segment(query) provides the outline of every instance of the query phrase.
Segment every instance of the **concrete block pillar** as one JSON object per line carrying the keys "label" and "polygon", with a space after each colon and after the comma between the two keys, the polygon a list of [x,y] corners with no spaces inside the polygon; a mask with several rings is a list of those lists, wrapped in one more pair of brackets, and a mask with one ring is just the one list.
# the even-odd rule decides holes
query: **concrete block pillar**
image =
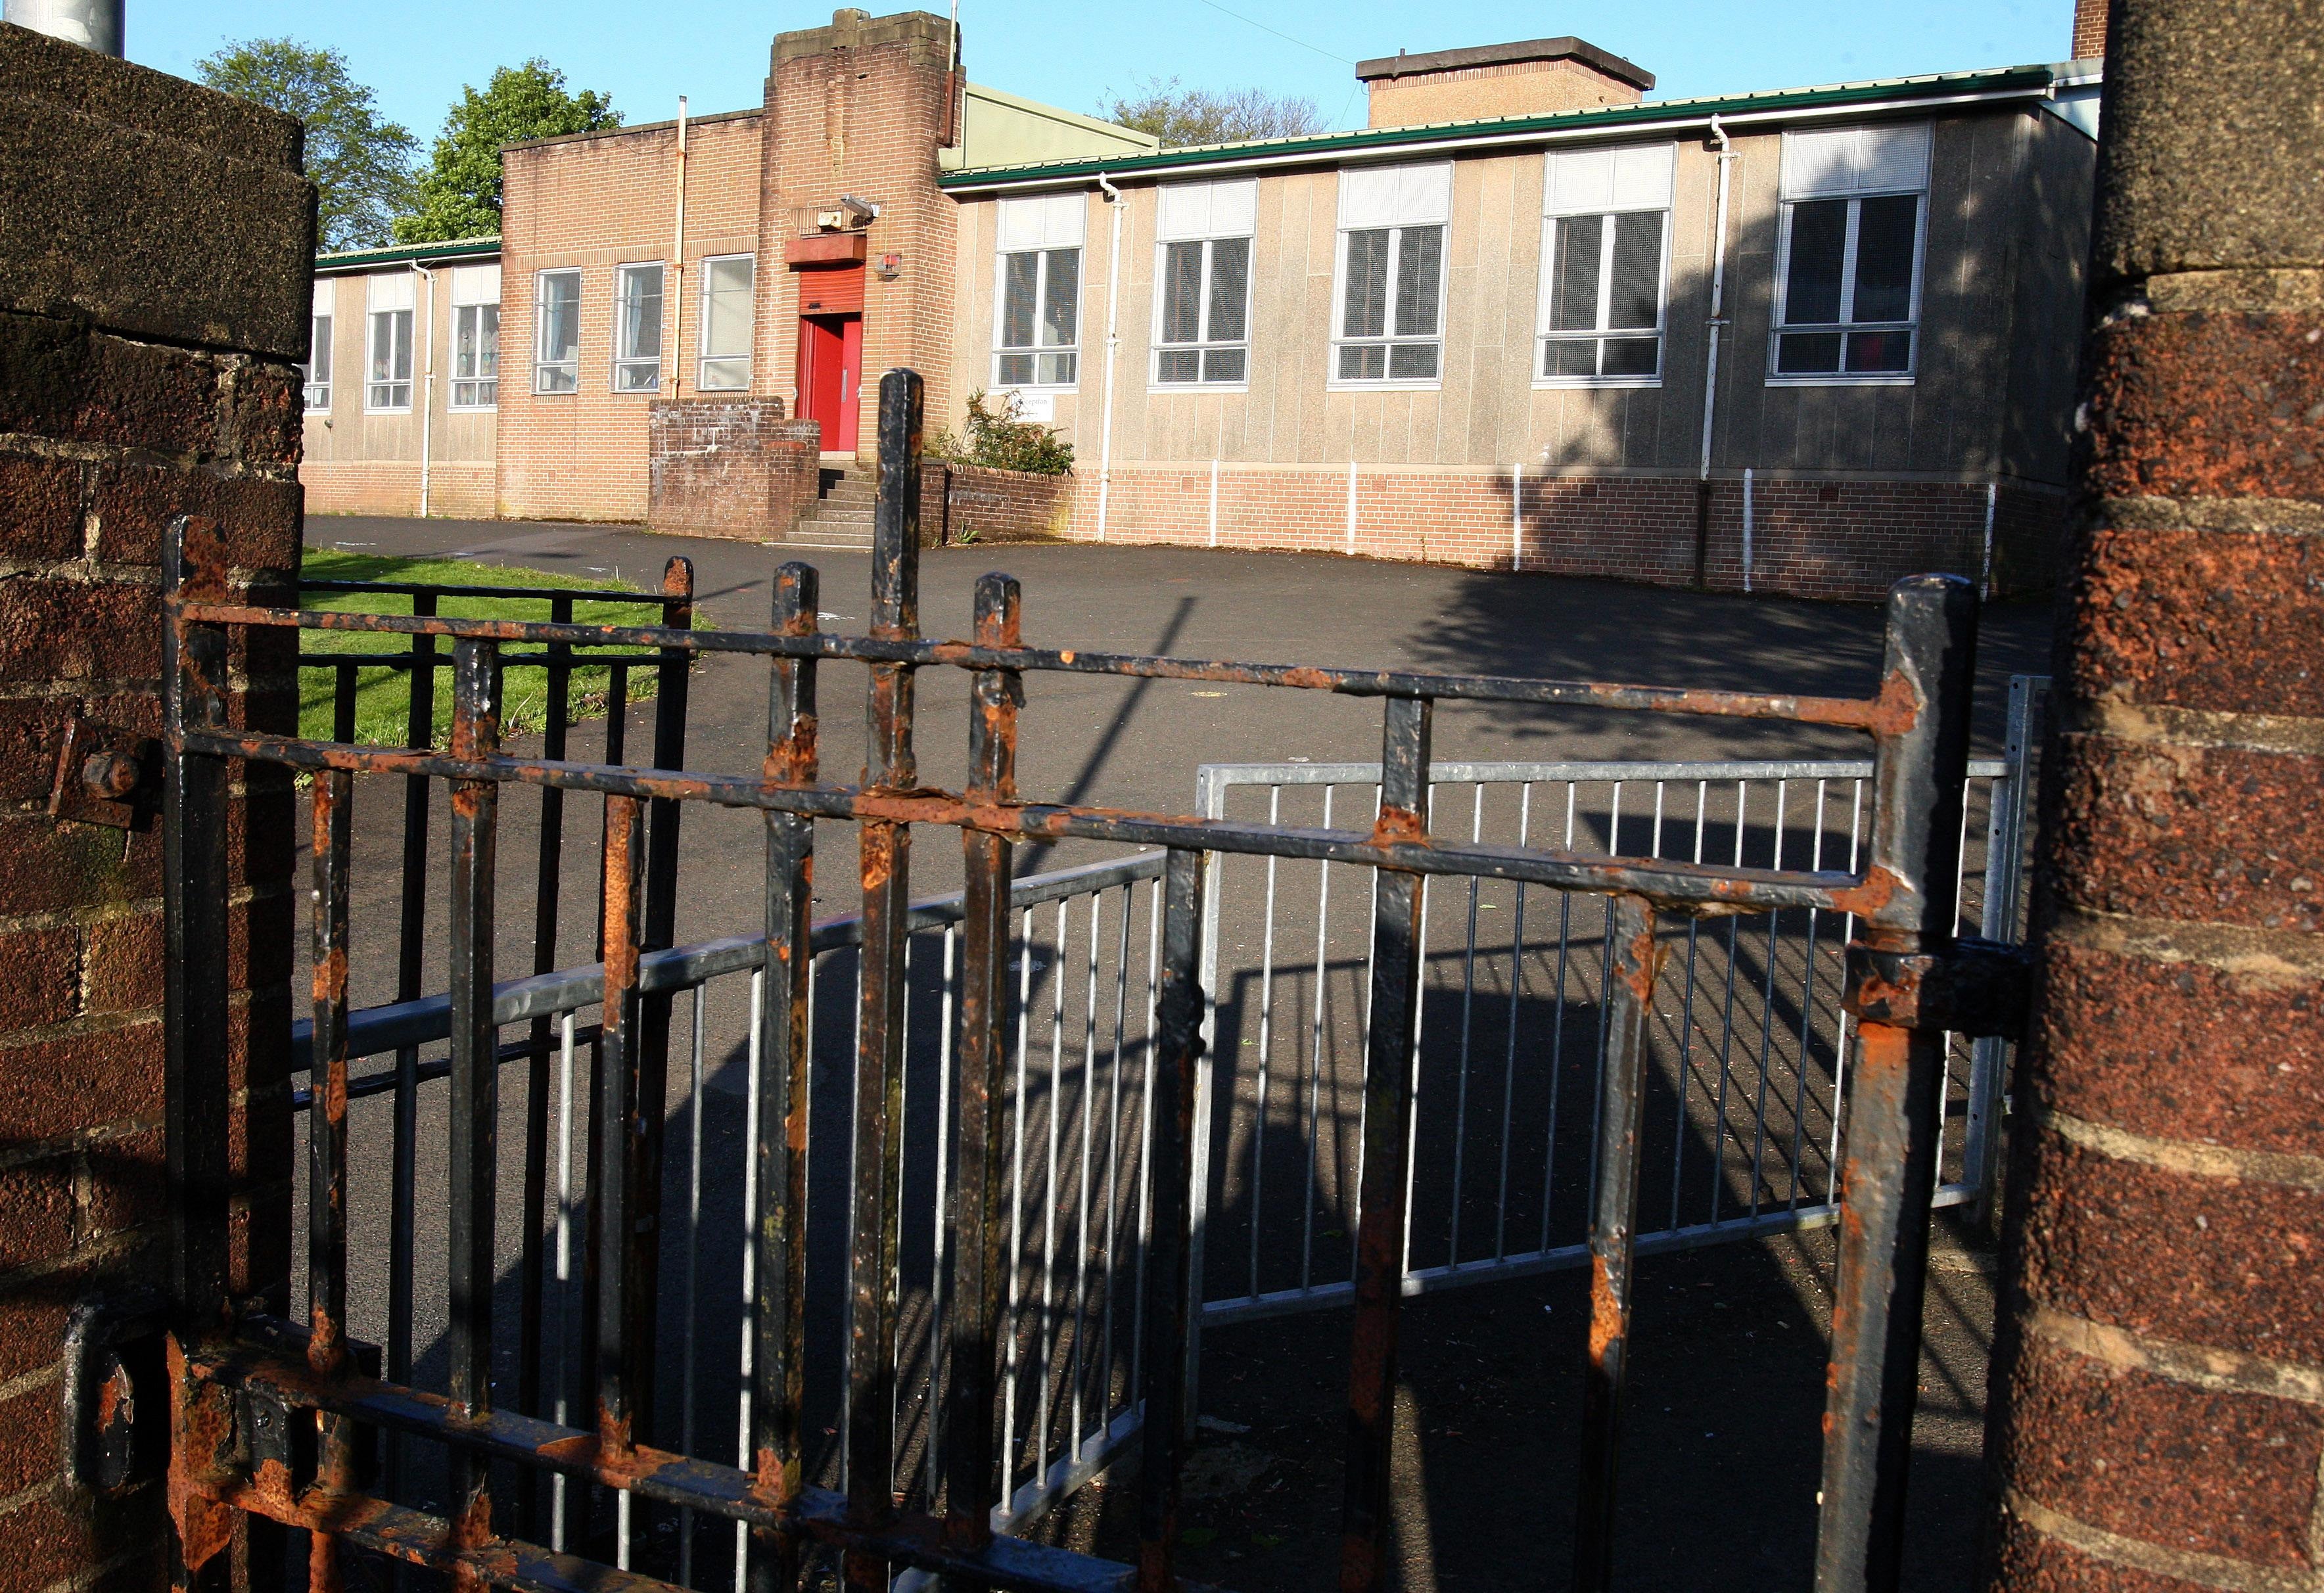
{"label": "concrete block pillar", "polygon": [[[288,598],[300,548],[300,410],[314,207],[295,121],[10,24],[0,31],[0,1588],[152,1585],[168,1538],[157,1483],[96,1502],[63,1484],[59,1425],[60,1340],[76,1305],[164,1280],[170,1230],[163,1097],[161,835],[50,812],[68,732],[116,746],[158,732],[160,536],[175,513],[212,514],[226,528],[238,582],[263,602]],[[240,1064],[232,1122],[238,1192],[235,1288],[281,1308],[290,1275],[289,942],[295,815],[289,784],[255,771],[235,792],[233,1017]],[[253,726],[295,725],[292,652],[235,657],[235,713]]]}
{"label": "concrete block pillar", "polygon": [[2083,396],[2078,540],[2059,655],[2059,730],[2051,745],[2036,904],[2041,957],[2035,1020],[2016,1110],[2002,1340],[1987,1445],[1997,1501],[1986,1587],[2024,1593],[2324,1588],[2324,6],[2316,0],[2119,0],[2111,18]]}

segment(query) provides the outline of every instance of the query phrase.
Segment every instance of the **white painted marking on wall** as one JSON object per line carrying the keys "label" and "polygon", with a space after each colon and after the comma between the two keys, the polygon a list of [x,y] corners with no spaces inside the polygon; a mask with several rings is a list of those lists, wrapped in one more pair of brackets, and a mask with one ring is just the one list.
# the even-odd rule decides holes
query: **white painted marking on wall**
{"label": "white painted marking on wall", "polygon": [[1211,463],[1209,491],[1209,513],[1208,545],[1213,548],[1219,546],[1219,522],[1218,514],[1220,472],[1220,462],[1215,456]]}
{"label": "white painted marking on wall", "polygon": [[1980,588],[1983,596],[1988,600],[1993,594],[1993,546],[1997,495],[1997,483],[1989,481],[1987,493],[1983,532],[1983,557]]}
{"label": "white painted marking on wall", "polygon": [[1512,502],[1511,523],[1512,545],[1512,571],[1522,569],[1522,503],[1523,465],[1520,462],[1512,465]]}
{"label": "white painted marking on wall", "polygon": [[1355,460],[1351,457],[1348,464],[1347,478],[1345,537],[1347,552],[1352,554],[1356,548],[1357,513],[1357,468]]}
{"label": "white painted marking on wall", "polygon": [[1743,589],[1746,594],[1752,592],[1754,517],[1753,474],[1752,467],[1746,467],[1743,476],[1742,561]]}

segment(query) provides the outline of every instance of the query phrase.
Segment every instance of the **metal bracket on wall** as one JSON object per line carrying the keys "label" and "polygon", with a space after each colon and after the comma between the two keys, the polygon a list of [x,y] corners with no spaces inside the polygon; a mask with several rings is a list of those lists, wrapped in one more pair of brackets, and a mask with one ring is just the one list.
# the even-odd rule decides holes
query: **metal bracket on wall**
{"label": "metal bracket on wall", "polygon": [[76,712],[66,723],[52,782],[48,810],[51,817],[139,831],[151,826],[160,784],[160,741],[155,738],[102,725]]}
{"label": "metal bracket on wall", "polygon": [[1908,954],[1883,952],[1857,943],[1848,946],[1845,1009],[1859,1018],[1906,1028],[1933,1028],[1973,1036],[1992,1036],[2021,1039],[2030,1008],[2031,957],[2027,948],[1964,936],[1942,953]]}
{"label": "metal bracket on wall", "polygon": [[[161,1473],[165,1458],[168,1399],[164,1377],[164,1303],[157,1293],[141,1289],[84,1300],[71,1312],[65,1331],[61,1393],[65,1474],[75,1488],[91,1500],[115,1497]],[[137,1417],[140,1395],[147,1400],[153,1419],[141,1427]]]}

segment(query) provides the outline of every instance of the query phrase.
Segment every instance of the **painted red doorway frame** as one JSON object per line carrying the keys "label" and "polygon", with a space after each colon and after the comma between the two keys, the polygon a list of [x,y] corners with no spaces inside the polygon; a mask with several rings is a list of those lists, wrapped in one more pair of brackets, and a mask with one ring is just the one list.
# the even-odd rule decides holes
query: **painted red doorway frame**
{"label": "painted red doorway frame", "polygon": [[822,451],[853,455],[857,447],[862,354],[862,317],[859,314],[802,315],[799,319],[798,362],[800,417],[822,422]]}

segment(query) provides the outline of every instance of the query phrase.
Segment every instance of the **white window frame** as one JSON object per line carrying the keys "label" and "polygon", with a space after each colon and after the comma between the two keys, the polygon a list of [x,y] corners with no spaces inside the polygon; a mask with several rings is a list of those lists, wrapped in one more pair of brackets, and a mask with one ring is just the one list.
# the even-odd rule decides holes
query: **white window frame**
{"label": "white window frame", "polygon": [[[1572,157],[1564,152],[1550,151],[1544,161],[1545,186],[1536,336],[1532,355],[1534,388],[1658,388],[1663,382],[1667,344],[1671,254],[1673,244],[1675,145],[1661,144],[1590,152],[1611,157],[1611,180],[1602,207],[1563,206],[1558,193],[1559,161]],[[1652,331],[1656,359],[1653,374],[1550,375],[1545,371],[1550,343],[1594,341],[1601,366],[1607,340],[1644,341],[1644,329],[1609,327],[1615,232],[1611,218],[1627,214],[1659,214],[1662,218],[1657,271],[1656,318]],[[1598,222],[1601,232],[1596,326],[1591,331],[1553,331],[1550,323],[1557,235],[1561,228],[1587,220]],[[1623,201],[1646,196],[1637,191],[1651,180],[1646,172],[1626,170],[1627,162],[1641,158],[1662,161],[1660,205]]]}
{"label": "white window frame", "polygon": [[[1086,307],[1083,302],[1086,274],[1086,196],[1075,191],[1001,201],[998,207],[991,327],[991,385],[994,391],[1047,393],[1079,391],[1082,365],[1079,356]],[[1038,256],[1032,322],[1036,343],[1006,346],[1000,341],[1004,325],[1010,258],[1028,253]],[[1038,340],[1048,317],[1054,253],[1069,248],[1074,254],[1074,320],[1072,342],[1045,345]],[[1074,376],[1071,382],[1042,382],[1037,379],[1041,358],[1070,356]],[[1004,357],[1033,357],[1037,380],[1013,382],[1001,375]]]}
{"label": "white window frame", "polygon": [[[499,266],[495,265],[456,267],[451,270],[451,296],[450,344],[447,361],[451,373],[448,409],[465,413],[496,410],[500,358],[499,327],[501,295]],[[462,373],[462,327],[471,322],[481,324],[487,309],[492,313],[492,373]]]}
{"label": "white window frame", "polygon": [[[1779,199],[1779,229],[1766,381],[1768,386],[1911,386],[1916,382],[1919,356],[1923,346],[1923,300],[1930,214],[1932,132],[1931,124],[1878,124],[1847,131],[1861,135],[1914,134],[1923,142],[1916,182],[1855,180],[1811,188],[1795,179],[1794,170],[1799,133],[1785,133]],[[1903,320],[1852,321],[1862,200],[1907,195],[1916,198],[1908,318]],[[1793,324],[1788,321],[1788,294],[1794,214],[1797,205],[1843,200],[1848,204],[1840,275],[1840,321]],[[1849,333],[1902,330],[1910,336],[1911,356],[1904,371],[1780,373],[1781,339],[1787,333],[1831,331],[1840,336],[1843,364]]]}
{"label": "white window frame", "polygon": [[[705,257],[696,263],[700,277],[700,300],[696,322],[697,355],[696,388],[697,392],[749,392],[754,374],[756,256],[752,253]],[[746,307],[743,347],[740,355],[711,355],[706,345],[712,324],[713,268],[739,261],[749,263],[752,281],[745,290]],[[709,371],[712,364],[731,365],[739,363],[742,367],[741,382],[731,384],[711,381]]]}
{"label": "white window frame", "polygon": [[[1447,361],[1452,168],[1448,162],[1420,166],[1367,170],[1416,175],[1442,171],[1444,200],[1433,215],[1398,213],[1389,220],[1349,220],[1349,183],[1355,171],[1342,171],[1335,251],[1327,391],[1442,391]],[[1433,226],[1440,232],[1435,332],[1426,335],[1399,335],[1391,330],[1400,282],[1403,234],[1407,230]],[[1352,232],[1388,231],[1388,268],[1384,289],[1387,317],[1381,336],[1345,337],[1349,240]],[[1396,346],[1432,345],[1437,346],[1436,374],[1431,377],[1345,378],[1340,375],[1342,349],[1350,345],[1385,345],[1389,351],[1384,366],[1392,368]]]}
{"label": "white window frame", "polygon": [[327,415],[331,411],[333,392],[335,314],[335,279],[326,278],[314,282],[310,317],[310,349],[308,360],[302,364],[302,396],[305,413]]}
{"label": "white window frame", "polygon": [[[1256,180],[1231,182],[1171,185],[1157,190],[1153,303],[1148,378],[1150,393],[1247,392],[1250,385],[1255,276]],[[1166,342],[1167,264],[1171,246],[1197,244],[1203,252],[1198,292],[1199,336],[1192,342]],[[1210,324],[1216,244],[1239,239],[1245,243],[1242,333],[1239,338],[1214,338]],[[1213,380],[1201,374],[1214,352],[1241,351],[1244,374],[1236,380]],[[1160,373],[1165,353],[1197,355],[1198,376],[1193,381],[1166,381]]]}
{"label": "white window frame", "polygon": [[[538,396],[569,396],[578,392],[581,339],[580,318],[583,273],[579,267],[540,269],[534,275],[533,374],[531,391]],[[553,280],[569,279],[575,284],[571,300],[575,321],[571,359],[552,361],[546,357],[546,340],[549,324],[547,310],[549,285]],[[562,385],[547,385],[544,377],[552,373],[563,373],[567,378]]]}
{"label": "white window frame", "polygon": [[[382,273],[367,281],[363,373],[365,414],[408,414],[412,410],[416,298],[413,287],[416,272]],[[382,329],[386,328],[391,341],[390,375],[384,380],[374,380],[372,373]],[[399,317],[402,325],[401,375],[393,373],[393,327]],[[401,281],[401,305],[380,302],[399,296],[397,290],[382,291],[393,282]],[[393,401],[392,393],[400,388],[402,401]],[[377,401],[383,392],[390,395],[389,401]]]}
{"label": "white window frame", "polygon": [[[615,394],[627,396],[653,395],[661,391],[663,373],[668,364],[668,264],[660,260],[618,263],[613,273],[613,302],[610,387]],[[623,303],[627,286],[632,278],[648,272],[654,272],[659,284],[654,296],[658,305],[656,353],[651,359],[622,350],[626,324]],[[654,378],[649,385],[625,385],[625,377],[651,364]]]}

